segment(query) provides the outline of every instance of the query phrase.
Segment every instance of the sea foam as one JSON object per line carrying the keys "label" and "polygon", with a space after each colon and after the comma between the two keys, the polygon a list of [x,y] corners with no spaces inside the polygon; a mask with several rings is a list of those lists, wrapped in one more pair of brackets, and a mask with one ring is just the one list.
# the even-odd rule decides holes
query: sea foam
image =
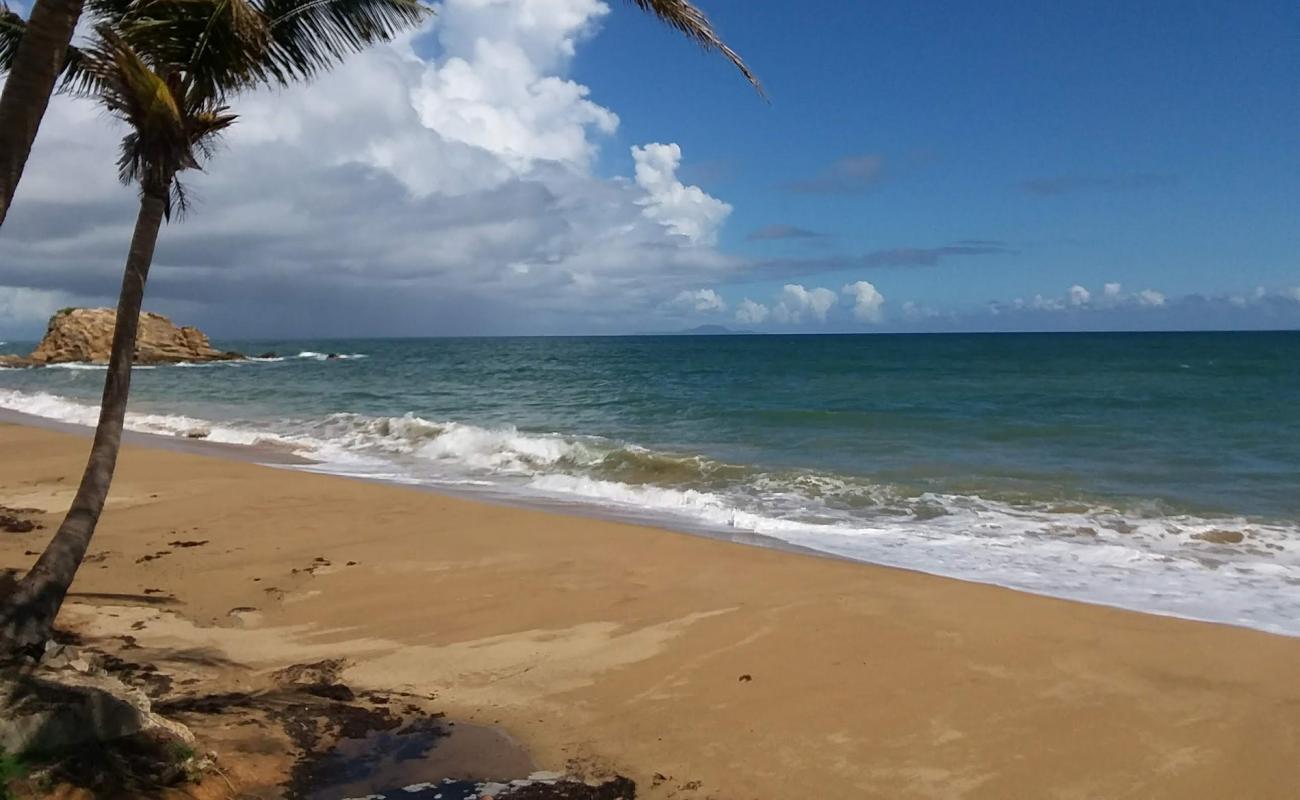
{"label": "sea foam", "polygon": [[[843,557],[1091,602],[1300,635],[1300,531],[1295,524],[1233,516],[1204,517],[1164,510],[1156,503],[1122,508],[1097,502],[1009,502],[975,495],[919,491],[858,477],[803,470],[775,470],[722,462],[696,454],[657,451],[608,438],[525,431],[509,425],[486,427],[413,415],[377,417],[346,413],[273,423],[216,422],[184,415],[131,412],[126,422],[128,429],[167,436],[189,436],[203,430],[210,441],[289,448],[313,461],[303,469],[466,491],[487,491],[529,502],[578,503],[679,528],[704,531],[747,531]],[[0,407],[80,425],[95,425],[97,407],[51,393],[0,390]]]}

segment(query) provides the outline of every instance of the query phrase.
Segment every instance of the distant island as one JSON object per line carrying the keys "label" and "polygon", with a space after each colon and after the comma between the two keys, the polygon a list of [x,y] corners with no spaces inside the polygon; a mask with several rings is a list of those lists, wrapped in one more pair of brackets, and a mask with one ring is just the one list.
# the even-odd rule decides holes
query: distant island
{"label": "distant island", "polygon": [[677,331],[653,332],[638,334],[642,335],[676,335],[689,336],[693,335],[706,336],[731,335],[757,335],[757,332],[750,330],[733,330],[721,325],[713,324],[706,324],[683,330]]}

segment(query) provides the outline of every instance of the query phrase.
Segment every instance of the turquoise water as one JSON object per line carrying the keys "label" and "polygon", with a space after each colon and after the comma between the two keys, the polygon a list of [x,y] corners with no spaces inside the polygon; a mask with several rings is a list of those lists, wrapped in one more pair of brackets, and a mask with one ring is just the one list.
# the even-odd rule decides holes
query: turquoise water
{"label": "turquoise water", "polygon": [[[278,361],[140,370],[135,377],[132,427],[176,435],[201,430],[216,440],[290,447],[316,461],[315,469],[513,497],[525,502],[566,502],[688,529],[751,531],[849,557],[1129,607],[1300,634],[1300,332],[1258,333],[548,338],[223,342],[244,352],[276,351]],[[0,406],[75,421],[91,421],[103,370],[75,368],[0,371]]]}

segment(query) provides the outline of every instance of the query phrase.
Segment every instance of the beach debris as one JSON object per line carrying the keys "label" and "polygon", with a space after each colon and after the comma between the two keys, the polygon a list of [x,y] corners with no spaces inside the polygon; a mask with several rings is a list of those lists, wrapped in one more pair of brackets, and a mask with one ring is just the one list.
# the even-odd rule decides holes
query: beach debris
{"label": "beach debris", "polygon": [[210,540],[178,540],[174,541],[168,542],[168,547],[183,548],[190,548],[204,545],[209,543]]}
{"label": "beach debris", "polygon": [[185,438],[190,439],[205,439],[209,437],[211,433],[210,428],[203,426],[197,426],[183,431],[181,435]]}
{"label": "beach debris", "polygon": [[351,663],[345,659],[337,658],[307,663],[295,664],[273,672],[270,677],[280,686],[300,688],[317,685],[338,683],[342,673]]}
{"label": "beach debris", "polygon": [[398,797],[407,800],[635,800],[635,782],[621,775],[595,784],[576,780],[559,773],[543,772],[532,774],[522,780],[478,782],[466,780],[446,779],[435,782],[421,782],[373,793],[340,798],[340,800],[393,800]]}
{"label": "beach debris", "polygon": [[161,558],[164,556],[171,554],[172,551],[168,550],[161,550],[151,554],[147,554],[137,559],[135,563],[144,563]]}
{"label": "beach debris", "polygon": [[751,682],[753,679],[751,675],[746,673],[739,676],[738,681],[741,682]]}
{"label": "beach debris", "polygon": [[45,527],[34,520],[30,519],[31,515],[46,513],[40,509],[28,508],[11,508],[0,505],[0,530],[11,533],[27,533]]}

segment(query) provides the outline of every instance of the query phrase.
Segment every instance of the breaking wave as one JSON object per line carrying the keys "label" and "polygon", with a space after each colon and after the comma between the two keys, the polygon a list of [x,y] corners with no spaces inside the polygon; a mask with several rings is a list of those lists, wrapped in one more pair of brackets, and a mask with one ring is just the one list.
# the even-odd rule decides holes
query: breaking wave
{"label": "breaking wave", "polygon": [[[1237,624],[1300,636],[1300,529],[1294,523],[1237,516],[1196,516],[1152,502],[1124,505],[1082,497],[1036,497],[935,491],[858,476],[727,463],[697,454],[660,451],[602,437],[526,431],[507,425],[488,427],[416,416],[376,417],[347,413],[278,422],[215,421],[162,413],[130,413],[126,427],[140,432],[291,450],[313,460],[308,469],[468,491],[507,493],[526,502],[577,503],[680,528],[709,531],[745,531],[849,558],[1144,611]],[[0,407],[84,426],[96,423],[97,407],[50,393],[0,390]]]}

